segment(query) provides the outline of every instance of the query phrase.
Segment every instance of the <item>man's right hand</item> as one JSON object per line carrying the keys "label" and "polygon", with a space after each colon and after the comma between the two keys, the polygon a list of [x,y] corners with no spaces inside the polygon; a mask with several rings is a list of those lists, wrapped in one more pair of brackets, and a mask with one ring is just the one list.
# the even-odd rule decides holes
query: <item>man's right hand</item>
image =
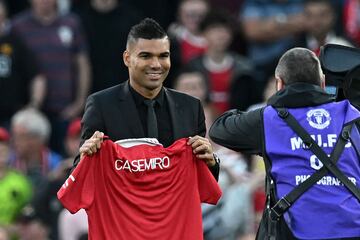
{"label": "man's right hand", "polygon": [[103,141],[104,133],[99,131],[96,131],[92,136],[92,137],[86,140],[80,148],[79,150],[80,154],[80,161],[85,155],[89,155],[90,156],[97,152],[100,148]]}

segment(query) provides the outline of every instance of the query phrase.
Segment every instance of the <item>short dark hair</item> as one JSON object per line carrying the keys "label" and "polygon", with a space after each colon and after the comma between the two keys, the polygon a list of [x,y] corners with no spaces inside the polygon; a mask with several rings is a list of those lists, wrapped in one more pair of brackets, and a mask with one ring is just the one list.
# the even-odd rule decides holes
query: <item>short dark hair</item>
{"label": "short dark hair", "polygon": [[151,40],[149,39],[161,39],[168,36],[167,35],[167,34],[161,26],[154,19],[150,18],[145,18],[139,23],[133,26],[130,31],[127,38],[127,44],[129,44],[129,42],[134,42],[138,40],[139,38]]}
{"label": "short dark hair", "polygon": [[204,19],[200,22],[199,28],[201,32],[203,32],[207,30],[208,28],[216,26],[221,26],[226,28],[233,32],[233,27],[235,22],[225,10],[219,10],[217,11],[212,11],[205,15]]}
{"label": "short dark hair", "polygon": [[284,53],[280,59],[276,68],[275,73],[276,76],[281,78],[287,86],[288,85],[294,83],[301,82],[319,85],[321,84],[321,75],[322,75],[320,63],[318,59],[314,53],[308,49],[304,48],[293,48]]}

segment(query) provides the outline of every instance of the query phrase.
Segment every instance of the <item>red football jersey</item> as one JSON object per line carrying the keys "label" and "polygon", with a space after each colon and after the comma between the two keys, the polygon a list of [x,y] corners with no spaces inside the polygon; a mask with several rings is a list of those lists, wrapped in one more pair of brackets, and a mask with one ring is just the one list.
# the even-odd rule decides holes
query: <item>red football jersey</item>
{"label": "red football jersey", "polygon": [[75,169],[58,192],[58,198],[70,212],[74,213],[83,207],[88,214],[89,230],[89,239],[98,240],[120,240],[124,239],[139,240],[150,239],[163,240],[196,240],[203,239],[202,227],[201,202],[216,204],[221,195],[221,190],[205,163],[194,156],[191,147],[186,144],[186,138],[177,141],[167,149],[159,145],[142,144],[129,147],[123,147],[109,140],[104,141],[100,151],[91,157],[85,157]]}
{"label": "red football jersey", "polygon": [[214,72],[216,71],[209,71],[208,76],[209,74],[210,86],[210,98],[213,103],[214,106],[219,113],[222,113],[228,110],[229,110],[229,95],[231,84],[231,80],[233,73],[233,68],[229,68],[222,71]]}

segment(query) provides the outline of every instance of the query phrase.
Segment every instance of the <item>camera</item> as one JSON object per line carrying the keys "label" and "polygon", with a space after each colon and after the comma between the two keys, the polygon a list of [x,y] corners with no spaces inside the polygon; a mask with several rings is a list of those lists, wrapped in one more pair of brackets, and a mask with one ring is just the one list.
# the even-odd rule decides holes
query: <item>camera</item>
{"label": "camera", "polygon": [[321,48],[320,55],[319,57],[322,69],[325,75],[326,87],[325,89],[328,94],[334,95],[337,101],[348,99],[354,106],[360,110],[360,49],[334,44],[327,44]]}

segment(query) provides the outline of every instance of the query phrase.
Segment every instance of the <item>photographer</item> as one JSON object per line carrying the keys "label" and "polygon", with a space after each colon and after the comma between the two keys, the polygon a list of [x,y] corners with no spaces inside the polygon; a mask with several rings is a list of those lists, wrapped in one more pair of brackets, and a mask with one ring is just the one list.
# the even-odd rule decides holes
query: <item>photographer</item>
{"label": "photographer", "polygon": [[[313,152],[314,145],[320,145],[320,151],[326,152],[325,157],[331,155],[330,159],[338,162],[337,166],[348,179],[343,181],[350,181],[358,187],[360,180],[360,169],[358,152],[359,134],[356,128],[351,128],[349,133],[351,142],[342,141],[344,145],[337,157],[332,156],[337,141],[345,126],[351,125],[360,118],[360,112],[353,107],[347,100],[336,102],[334,96],[328,94],[324,91],[325,85],[324,78],[318,58],[309,50],[302,48],[295,48],[286,52],[280,59],[275,72],[277,93],[269,99],[266,107],[248,112],[241,112],[237,110],[228,111],[216,120],[210,130],[210,136],[213,141],[221,145],[237,151],[254,154],[261,154],[264,158],[267,174],[266,188],[267,194],[267,207],[264,212],[258,233],[257,239],[274,239],[278,240],[303,239],[360,239],[360,204],[357,198],[343,183],[342,178],[337,178],[319,156]],[[296,202],[288,200],[289,193],[308,179],[315,173],[321,177],[295,198]],[[287,121],[291,116],[306,131],[308,138],[312,139],[309,144]],[[275,204],[281,199],[286,204],[279,207],[284,211],[278,214]]]}

